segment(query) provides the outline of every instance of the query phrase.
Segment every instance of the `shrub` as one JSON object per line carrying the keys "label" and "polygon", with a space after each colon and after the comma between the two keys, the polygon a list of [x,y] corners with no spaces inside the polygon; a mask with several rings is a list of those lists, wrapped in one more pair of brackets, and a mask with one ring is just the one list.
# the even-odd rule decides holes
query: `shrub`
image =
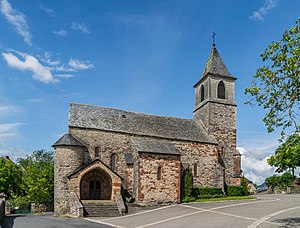
{"label": "shrub", "polygon": [[242,179],[241,186],[243,187],[244,195],[249,195],[248,189],[248,185],[247,180],[244,176]]}
{"label": "shrub", "polygon": [[183,198],[182,201],[184,203],[192,202],[196,200],[196,198],[191,196],[187,196]]}
{"label": "shrub", "polygon": [[244,196],[245,194],[243,186],[227,186],[227,192],[228,196]]}
{"label": "shrub", "polygon": [[223,198],[224,195],[222,189],[223,188],[193,188],[191,194],[193,197],[200,198],[205,196],[207,196],[205,197],[210,196],[209,198],[213,198],[212,196],[218,195],[222,195]]}
{"label": "shrub", "polygon": [[182,193],[183,199],[185,198],[189,198],[191,195],[193,184],[193,182],[192,169],[189,167],[185,169],[183,173],[182,184]]}

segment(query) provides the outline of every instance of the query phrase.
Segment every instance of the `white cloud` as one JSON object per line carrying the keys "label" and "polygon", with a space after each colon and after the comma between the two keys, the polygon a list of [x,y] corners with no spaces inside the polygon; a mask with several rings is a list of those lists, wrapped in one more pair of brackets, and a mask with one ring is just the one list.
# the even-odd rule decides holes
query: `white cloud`
{"label": "white cloud", "polygon": [[39,5],[41,10],[42,10],[47,14],[52,17],[55,17],[55,11],[52,9],[47,7],[40,3]]}
{"label": "white cloud", "polygon": [[56,59],[56,60],[51,59],[52,55],[52,53],[50,52],[46,52],[45,51],[44,56],[40,57],[42,56],[39,57],[41,61],[42,61],[47,64],[51,66],[55,66],[60,65],[60,60]]}
{"label": "white cloud", "polygon": [[73,22],[71,26],[71,29],[75,31],[80,31],[84,33],[90,34],[90,32],[86,25],[83,23],[77,23]]}
{"label": "white cloud", "polygon": [[26,16],[23,14],[12,8],[10,4],[7,0],[1,0],[0,3],[1,13],[8,22],[13,25],[19,35],[21,35],[26,43],[31,46],[31,42],[32,36],[30,32],[29,27],[26,21]]}
{"label": "white cloud", "polygon": [[67,78],[71,78],[76,76],[72,74],[71,74],[55,74],[56,77]]}
{"label": "white cloud", "polygon": [[19,108],[15,106],[11,105],[0,105],[0,116],[7,115],[11,115],[13,113],[19,112]]}
{"label": "white cloud", "polygon": [[278,1],[279,0],[266,0],[262,6],[256,11],[254,11],[250,17],[250,19],[255,20],[259,20],[263,21],[265,16],[269,13],[269,11],[277,5]]}
{"label": "white cloud", "polygon": [[68,64],[72,69],[77,70],[85,70],[90,69],[94,67],[94,65],[89,62],[91,61],[86,60],[88,61],[83,61],[76,59],[70,59]]}
{"label": "white cloud", "polygon": [[18,135],[17,130],[18,132],[18,128],[21,124],[22,126],[22,123],[13,123],[11,124],[0,124],[0,138],[2,141],[10,137],[14,137]]}
{"label": "white cloud", "polygon": [[60,36],[65,37],[68,35],[67,31],[63,30],[58,30],[60,31],[53,31],[53,33]]}
{"label": "white cloud", "polygon": [[[269,149],[259,149],[254,153],[250,150],[243,147],[238,147],[239,152],[240,150],[241,156],[241,164],[244,176],[250,180],[257,184],[259,184],[263,183],[266,178],[274,174],[275,168],[268,165],[267,160],[273,153],[273,150]],[[257,152],[260,151],[260,154]]]}
{"label": "white cloud", "polygon": [[34,57],[28,54],[19,52],[15,52],[18,53],[24,60],[18,58],[18,57],[11,53],[2,53],[3,56],[8,65],[12,68],[24,71],[26,70],[31,72],[33,73],[33,77],[34,79],[42,82],[47,84],[57,82],[57,81],[53,76],[51,72],[48,67],[43,65]]}
{"label": "white cloud", "polygon": [[[41,57],[40,54],[37,58],[28,54],[14,50],[8,50],[8,53],[2,53],[3,58],[7,63],[8,66],[14,69],[25,71],[30,71],[33,75],[33,79],[40,81],[47,84],[52,83],[59,82],[58,78],[71,78],[77,76],[72,73],[90,69],[95,66],[88,60],[70,59],[67,64],[62,62],[56,58],[52,59],[52,52],[45,52]],[[1,114],[1,108],[0,111]]]}
{"label": "white cloud", "polygon": [[75,72],[76,70],[70,67],[66,67],[63,63],[62,65],[55,67],[54,70],[58,72]]}
{"label": "white cloud", "polygon": [[30,153],[23,148],[13,146],[9,145],[7,145],[0,143],[0,156],[9,156],[10,159],[15,162],[17,161],[17,158],[24,157]]}
{"label": "white cloud", "polygon": [[47,99],[41,98],[34,98],[27,100],[30,102],[37,102],[35,103],[39,102],[43,102]]}

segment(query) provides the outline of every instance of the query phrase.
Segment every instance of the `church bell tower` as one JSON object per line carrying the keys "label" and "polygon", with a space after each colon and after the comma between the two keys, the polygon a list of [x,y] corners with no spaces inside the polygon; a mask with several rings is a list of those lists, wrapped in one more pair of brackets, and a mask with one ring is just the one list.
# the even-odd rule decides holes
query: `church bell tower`
{"label": "church bell tower", "polygon": [[236,150],[236,108],[237,106],[234,99],[235,83],[236,78],[230,74],[224,63],[213,42],[213,46],[204,70],[200,79],[194,86],[195,90],[195,97],[194,120],[198,124],[202,122],[209,134],[213,135],[218,142],[219,158],[220,163],[225,167],[225,180],[227,185],[240,185],[241,183],[240,153]]}

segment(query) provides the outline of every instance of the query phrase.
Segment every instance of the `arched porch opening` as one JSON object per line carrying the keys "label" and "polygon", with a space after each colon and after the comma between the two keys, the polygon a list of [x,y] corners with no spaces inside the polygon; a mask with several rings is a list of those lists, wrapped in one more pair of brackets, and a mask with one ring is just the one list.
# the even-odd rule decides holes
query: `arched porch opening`
{"label": "arched porch opening", "polygon": [[85,174],[84,175],[81,179],[80,186],[80,199],[83,200],[111,200],[112,192],[112,180],[108,173],[103,170],[99,168],[96,168]]}

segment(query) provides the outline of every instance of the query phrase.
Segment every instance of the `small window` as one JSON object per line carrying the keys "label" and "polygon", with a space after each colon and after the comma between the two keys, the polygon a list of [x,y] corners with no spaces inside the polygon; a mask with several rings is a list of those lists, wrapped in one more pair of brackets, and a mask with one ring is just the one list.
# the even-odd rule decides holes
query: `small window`
{"label": "small window", "polygon": [[204,101],[204,85],[201,85],[200,90],[200,102]]}
{"label": "small window", "polygon": [[96,147],[95,150],[95,158],[99,158],[99,147]]}
{"label": "small window", "polygon": [[116,158],[117,158],[116,154],[112,154],[110,160],[110,166],[113,171],[116,171]]}
{"label": "small window", "polygon": [[198,164],[196,163],[194,163],[194,168],[193,166],[194,171],[193,169],[194,173],[194,177],[198,176]]}
{"label": "small window", "polygon": [[157,180],[161,180],[161,175],[162,169],[160,165],[157,170]]}
{"label": "small window", "polygon": [[220,99],[225,99],[225,86],[223,81],[220,81],[218,85],[217,97]]}
{"label": "small window", "polygon": [[225,147],[221,146],[219,152],[220,150],[220,155],[223,156],[224,156],[224,148]]}

